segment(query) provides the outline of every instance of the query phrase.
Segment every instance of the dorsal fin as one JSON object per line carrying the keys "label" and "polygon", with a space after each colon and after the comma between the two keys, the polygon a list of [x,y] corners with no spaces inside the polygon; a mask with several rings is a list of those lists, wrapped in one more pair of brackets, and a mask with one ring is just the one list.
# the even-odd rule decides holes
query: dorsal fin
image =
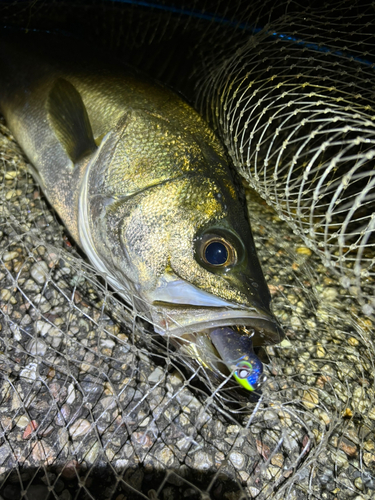
{"label": "dorsal fin", "polygon": [[74,86],[65,79],[59,78],[54,84],[48,96],[47,107],[49,118],[57,138],[74,164],[85,156],[95,151],[97,148],[93,135],[88,115],[81,96]]}

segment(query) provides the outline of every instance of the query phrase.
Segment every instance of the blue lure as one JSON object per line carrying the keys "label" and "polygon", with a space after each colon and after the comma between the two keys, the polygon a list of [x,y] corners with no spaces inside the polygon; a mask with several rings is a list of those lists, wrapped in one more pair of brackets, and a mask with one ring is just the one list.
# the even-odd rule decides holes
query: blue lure
{"label": "blue lure", "polygon": [[262,379],[263,365],[259,358],[255,355],[251,338],[246,335],[242,335],[229,327],[214,328],[210,333],[210,339],[218,352],[222,360],[233,374],[233,376],[238,383],[247,390],[254,391]]}

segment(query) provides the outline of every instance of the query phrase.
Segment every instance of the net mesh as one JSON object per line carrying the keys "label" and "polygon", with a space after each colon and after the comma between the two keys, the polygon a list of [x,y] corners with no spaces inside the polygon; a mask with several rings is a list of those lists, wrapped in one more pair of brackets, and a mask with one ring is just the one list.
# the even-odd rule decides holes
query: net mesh
{"label": "net mesh", "polygon": [[101,1],[93,2],[0,2],[3,25],[69,32],[71,36],[87,37],[180,91],[199,108],[224,140],[235,166],[248,183],[247,199],[258,252],[273,298],[273,310],[284,326],[287,339],[280,345],[265,348],[262,354],[267,377],[259,399],[241,398],[227,384],[215,385],[204,368],[180,354],[129,306],[116,295],[74,245],[27,170],[27,161],[2,121],[0,125],[1,176],[0,211],[0,304],[1,316],[0,357],[0,495],[5,499],[180,499],[372,499],[375,487],[374,314],[373,168],[374,148],[373,72],[374,68],[373,5],[362,2],[335,2],[316,8],[313,2],[263,2],[227,4],[218,2],[133,4]]}

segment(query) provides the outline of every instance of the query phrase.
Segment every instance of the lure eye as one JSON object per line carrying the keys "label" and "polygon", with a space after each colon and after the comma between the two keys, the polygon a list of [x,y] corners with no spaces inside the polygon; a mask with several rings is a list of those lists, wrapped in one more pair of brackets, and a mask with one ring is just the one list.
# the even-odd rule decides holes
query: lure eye
{"label": "lure eye", "polygon": [[251,364],[250,363],[246,363],[246,365],[239,365],[236,371],[236,374],[238,378],[242,379],[250,377],[250,376],[253,372],[253,368]]}
{"label": "lure eye", "polygon": [[238,364],[234,373],[233,374],[234,377],[241,386],[250,391],[254,390],[259,382],[263,371],[263,366],[261,360],[253,354],[251,362],[247,361],[243,361]]}
{"label": "lure eye", "polygon": [[245,379],[249,377],[251,375],[252,371],[247,367],[239,367],[236,373],[237,373],[237,377],[241,379]]}
{"label": "lure eye", "polygon": [[236,253],[234,248],[228,242],[221,238],[212,238],[207,241],[206,242],[203,249],[203,259],[206,263],[216,267],[224,267],[229,265],[233,265],[236,261]]}

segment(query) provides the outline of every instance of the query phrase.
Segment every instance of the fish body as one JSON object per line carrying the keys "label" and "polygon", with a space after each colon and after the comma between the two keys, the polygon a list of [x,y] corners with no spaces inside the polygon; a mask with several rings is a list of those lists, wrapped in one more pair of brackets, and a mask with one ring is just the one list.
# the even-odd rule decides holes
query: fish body
{"label": "fish body", "polygon": [[73,237],[112,286],[148,320],[152,322],[157,332],[182,340],[201,333],[208,338],[214,327],[225,336],[225,327],[244,325],[253,330],[251,342],[258,345],[279,342],[284,334],[270,311],[270,295],[261,270],[244,204],[241,200],[225,150],[215,135],[199,115],[179,96],[163,86],[149,81],[117,63],[94,57],[66,41],[36,40],[25,35],[20,39],[0,38],[0,107],[9,127],[31,162],[32,173]]}

